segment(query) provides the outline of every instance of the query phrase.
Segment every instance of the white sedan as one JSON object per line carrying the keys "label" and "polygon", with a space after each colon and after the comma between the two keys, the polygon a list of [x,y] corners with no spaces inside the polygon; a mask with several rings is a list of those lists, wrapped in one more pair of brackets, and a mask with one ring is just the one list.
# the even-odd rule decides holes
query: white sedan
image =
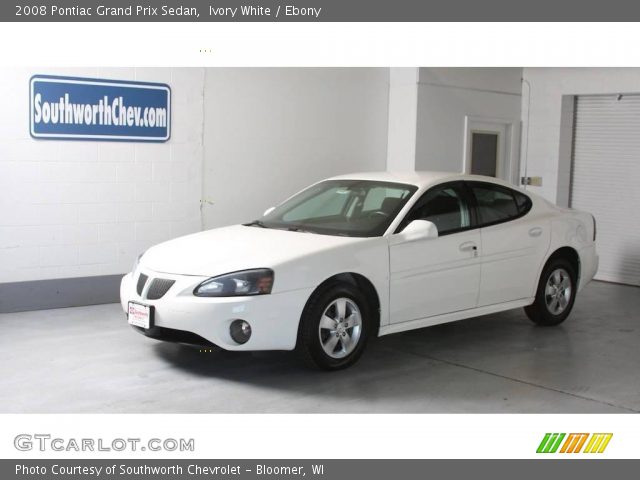
{"label": "white sedan", "polygon": [[146,336],[162,340],[241,351],[258,350],[297,350],[311,366],[332,370],[346,367],[356,362],[365,349],[368,338],[524,307],[529,318],[538,325],[556,325],[567,319],[577,294],[593,277],[599,264],[595,248],[596,225],[592,214],[558,207],[535,195],[493,178],[437,172],[348,174],[324,180],[305,189],[250,223],[209,230],[159,244],[140,256],[134,270],[121,280],[121,301],[129,323]]}

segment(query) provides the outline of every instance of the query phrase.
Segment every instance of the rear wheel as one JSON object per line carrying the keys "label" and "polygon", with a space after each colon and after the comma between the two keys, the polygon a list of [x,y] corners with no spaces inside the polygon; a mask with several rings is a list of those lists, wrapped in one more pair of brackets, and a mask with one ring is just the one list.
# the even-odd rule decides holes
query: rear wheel
{"label": "rear wheel", "polygon": [[567,318],[571,311],[574,303],[576,290],[576,273],[571,263],[563,258],[556,258],[547,263],[540,278],[535,300],[533,304],[525,308],[526,314],[534,323],[545,326],[551,326],[559,324]]}
{"label": "rear wheel", "polygon": [[370,307],[361,291],[354,286],[346,283],[336,283],[313,294],[309,300],[302,315],[297,347],[298,352],[306,363],[312,367],[327,370],[335,370],[345,368],[356,362],[363,353],[369,334],[371,322]]}

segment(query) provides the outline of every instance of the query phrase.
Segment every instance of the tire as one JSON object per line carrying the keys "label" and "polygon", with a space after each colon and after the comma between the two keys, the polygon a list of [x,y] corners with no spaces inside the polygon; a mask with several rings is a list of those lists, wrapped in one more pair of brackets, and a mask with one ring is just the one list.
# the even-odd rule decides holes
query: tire
{"label": "tire", "polygon": [[534,303],[529,306],[525,307],[526,314],[531,321],[542,326],[554,326],[563,322],[571,312],[577,291],[577,276],[574,268],[570,262],[560,256],[549,261],[542,272],[539,282]]}
{"label": "tire", "polygon": [[358,288],[348,283],[336,282],[313,293],[304,309],[301,319],[296,349],[298,353],[306,364],[312,368],[331,371],[346,368],[354,364],[361,356],[366,346],[370,334],[372,323],[371,308],[366,298]]}

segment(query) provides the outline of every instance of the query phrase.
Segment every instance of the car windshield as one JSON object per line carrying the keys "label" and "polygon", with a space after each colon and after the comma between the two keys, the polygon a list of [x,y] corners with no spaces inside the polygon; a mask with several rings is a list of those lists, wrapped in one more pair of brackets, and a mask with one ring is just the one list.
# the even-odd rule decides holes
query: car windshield
{"label": "car windshield", "polygon": [[360,237],[382,236],[398,213],[417,189],[417,186],[388,182],[357,180],[328,180],[314,185],[296,195],[277,207],[261,219],[247,224],[258,227],[282,229],[332,235]]}

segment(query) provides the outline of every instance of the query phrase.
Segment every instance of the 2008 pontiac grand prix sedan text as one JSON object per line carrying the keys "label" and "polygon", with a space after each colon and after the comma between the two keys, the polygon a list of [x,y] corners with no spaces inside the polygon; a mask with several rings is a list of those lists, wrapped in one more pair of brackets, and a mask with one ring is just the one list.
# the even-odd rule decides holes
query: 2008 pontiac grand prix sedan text
{"label": "2008 pontiac grand prix sedan text", "polygon": [[370,336],[389,334],[525,306],[529,318],[539,325],[557,325],[570,314],[577,292],[594,277],[599,262],[595,249],[596,223],[590,214],[558,207],[537,196],[494,178],[433,172],[401,174],[375,173],[339,176],[315,184],[265,212],[264,218],[242,225],[219,228],[175,239],[152,247],[139,258],[134,270],[121,280],[121,301],[130,324],[149,337],[198,345],[215,345],[228,350],[297,350],[310,365],[325,369],[341,369],[354,363],[362,353]]}

